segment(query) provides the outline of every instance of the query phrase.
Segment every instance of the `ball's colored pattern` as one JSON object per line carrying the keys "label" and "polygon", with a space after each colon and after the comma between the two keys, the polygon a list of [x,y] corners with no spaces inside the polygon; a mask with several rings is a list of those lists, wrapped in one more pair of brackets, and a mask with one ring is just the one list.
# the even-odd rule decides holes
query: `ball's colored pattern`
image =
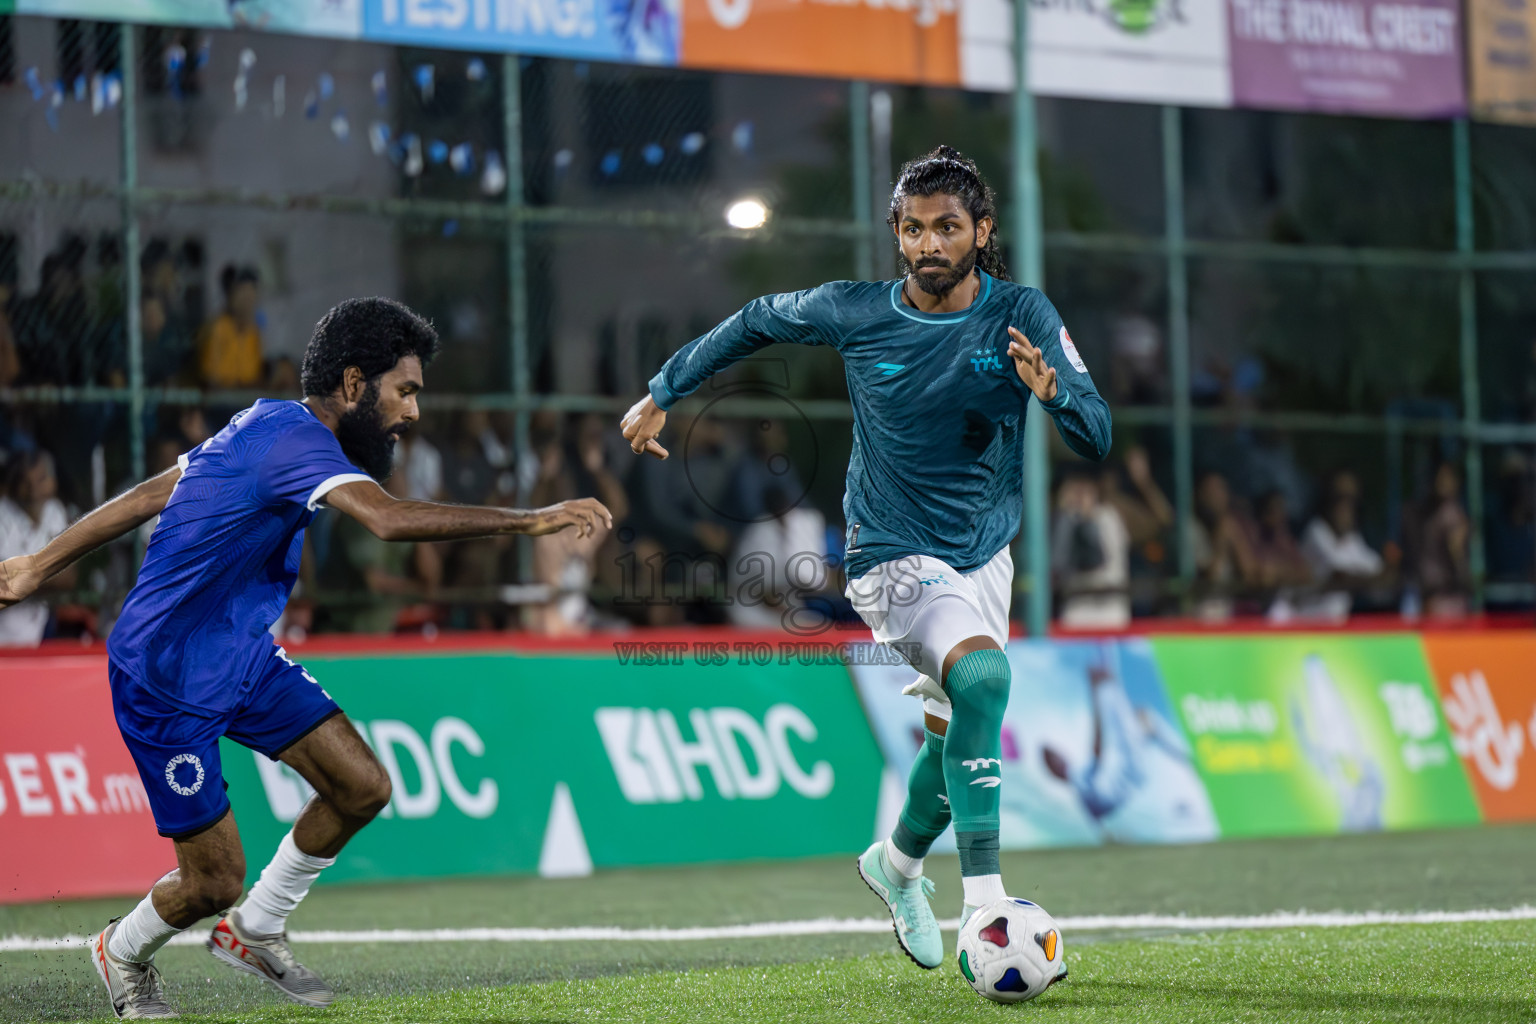
{"label": "ball's colored pattern", "polygon": [[997,1002],[1021,1002],[1036,997],[1052,984],[1065,977],[1064,947],[1059,928],[1048,913],[1030,901],[1008,898],[976,911],[961,930],[958,941],[957,960],[962,974],[978,994]]}

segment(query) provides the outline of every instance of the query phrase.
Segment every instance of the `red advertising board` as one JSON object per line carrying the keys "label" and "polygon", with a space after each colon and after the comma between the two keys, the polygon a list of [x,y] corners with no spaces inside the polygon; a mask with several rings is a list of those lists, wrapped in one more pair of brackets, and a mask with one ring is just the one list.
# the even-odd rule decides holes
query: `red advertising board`
{"label": "red advertising board", "polygon": [[1536,635],[1429,634],[1424,637],[1424,647],[1439,688],[1448,726],[1487,821],[1536,820]]}
{"label": "red advertising board", "polygon": [[143,893],[176,862],[171,842],[157,834],[140,778],[117,730],[108,689],[106,657],[7,658],[0,661],[0,815],[0,903]]}

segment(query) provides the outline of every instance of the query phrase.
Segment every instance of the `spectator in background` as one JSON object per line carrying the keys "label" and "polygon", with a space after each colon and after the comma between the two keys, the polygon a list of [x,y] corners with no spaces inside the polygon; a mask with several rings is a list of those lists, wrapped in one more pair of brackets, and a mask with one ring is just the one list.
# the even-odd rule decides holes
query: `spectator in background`
{"label": "spectator in background", "polygon": [[1273,490],[1262,496],[1258,503],[1259,513],[1254,529],[1252,548],[1258,569],[1259,582],[1263,587],[1275,589],[1275,594],[1266,615],[1273,622],[1286,622],[1298,616],[1306,616],[1313,613],[1312,601],[1297,590],[1307,588],[1313,581],[1312,567],[1291,528],[1288,503],[1283,491]]}
{"label": "spectator in background", "polygon": [[[351,516],[334,516],[325,559],[318,572],[318,583],[337,600],[318,607],[316,629],[363,633],[388,633],[393,630],[404,607],[431,598],[442,580],[442,562],[434,546],[427,543],[392,543],[381,540]],[[396,498],[406,498],[405,475],[397,471],[382,486]]]}
{"label": "spectator in background", "polygon": [[[68,513],[57,495],[58,488],[53,457],[44,451],[35,450],[16,455],[7,467],[0,496],[0,560],[36,552],[68,527]],[[42,641],[49,619],[49,608],[35,597],[0,612],[0,646],[36,646]],[[44,590],[68,590],[74,588],[77,569],[73,566],[44,584]]]}
{"label": "spectator in background", "polygon": [[190,383],[194,376],[192,363],[193,345],[183,326],[171,318],[164,299],[158,292],[145,289],[140,296],[140,319],[146,384],[150,386],[176,386]]}
{"label": "spectator in background", "polygon": [[813,628],[822,618],[807,611],[806,599],[824,589],[828,580],[825,518],[820,512],[804,504],[796,506],[784,484],[770,484],[763,493],[764,517],[747,525],[740,536],[728,568],[729,622],[738,627],[802,631]]}
{"label": "spectator in background", "polygon": [[1496,468],[1493,493],[1488,515],[1487,563],[1492,573],[1508,579],[1526,581],[1536,580],[1536,466],[1527,453],[1515,447],[1504,450]]}
{"label": "spectator in background", "polygon": [[1082,471],[1068,476],[1059,487],[1052,539],[1052,568],[1061,597],[1060,624],[1071,628],[1122,629],[1130,623],[1129,570],[1130,535],[1117,509],[1105,500],[1099,479]]}
{"label": "spectator in background", "polygon": [[51,254],[44,259],[38,292],[15,303],[12,320],[20,362],[20,383],[36,385],[64,385],[94,383],[87,376],[87,350],[97,342],[95,325],[89,311],[77,257],[70,250]]}
{"label": "spectator in background", "polygon": [[[1175,524],[1175,510],[1153,476],[1147,451],[1142,445],[1133,445],[1126,451],[1120,473],[1106,471],[1101,475],[1100,484],[1104,500],[1117,511],[1128,533],[1133,550],[1148,566],[1161,566],[1166,560],[1166,536]],[[1129,488],[1121,489],[1122,475]]]}
{"label": "spectator in background", "polygon": [[1368,545],[1358,529],[1359,483],[1352,471],[1340,470],[1331,477],[1319,514],[1313,518],[1304,531],[1301,548],[1312,567],[1314,581],[1327,587],[1337,588],[1320,598],[1319,611],[1329,618],[1340,620],[1346,618],[1353,604],[1352,593],[1379,579],[1385,570],[1385,564],[1381,556]]}
{"label": "spectator in background", "polygon": [[[613,532],[601,525],[587,538],[554,534],[533,538],[533,574],[535,582],[549,586],[554,594],[550,601],[530,607],[529,629],[547,635],[578,635],[589,631],[595,616],[589,596],[596,575],[599,552],[607,545]],[[605,447],[606,423],[594,413],[567,421],[568,438],[543,439],[539,446],[541,468],[529,504],[537,509],[582,494],[597,496],[610,511],[616,525],[628,515],[628,496],[609,467]]]}
{"label": "spectator in background", "polygon": [[1434,617],[1460,617],[1467,613],[1470,598],[1471,576],[1469,558],[1470,520],[1461,500],[1461,474],[1453,462],[1441,461],[1435,470],[1430,492],[1411,507],[1405,525],[1405,561],[1410,583],[1416,587],[1425,610]]}
{"label": "spectator in background", "polygon": [[13,282],[0,278],[0,388],[7,388],[15,385],[20,378],[22,367],[14,333],[8,313],[13,297]]}
{"label": "spectator in background", "polygon": [[789,453],[789,436],[782,420],[765,418],[749,425],[747,451],[737,464],[727,503],[721,511],[741,524],[754,523],[771,516],[767,497],[769,491],[777,488],[791,498],[805,494]]}
{"label": "spectator in background", "polygon": [[269,362],[266,373],[266,390],[269,394],[278,395],[297,396],[301,393],[300,371],[292,359],[286,355],[276,357]]}
{"label": "spectator in background", "polygon": [[208,388],[257,388],[263,383],[262,341],[256,318],[259,301],[259,274],[251,267],[236,268],[232,263],[223,269],[220,279],[225,304],[222,312],[205,325],[198,340],[198,367],[201,383]]}
{"label": "spectator in background", "polygon": [[1259,581],[1259,571],[1249,540],[1251,534],[1234,506],[1226,478],[1218,472],[1206,471],[1198,480],[1195,496],[1195,514],[1186,528],[1202,593],[1196,607],[1198,617],[1216,621],[1230,619],[1235,607],[1235,596]]}

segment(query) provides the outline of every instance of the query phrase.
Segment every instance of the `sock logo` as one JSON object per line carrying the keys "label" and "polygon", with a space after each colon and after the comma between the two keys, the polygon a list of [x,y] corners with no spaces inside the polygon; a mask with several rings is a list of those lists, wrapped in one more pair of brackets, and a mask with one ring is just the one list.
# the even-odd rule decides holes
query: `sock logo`
{"label": "sock logo", "polygon": [[[165,771],[165,779],[170,788],[178,794],[187,797],[194,795],[201,789],[205,779],[205,770],[199,757],[194,754],[186,753],[177,755],[168,762]],[[176,768],[186,763],[195,769],[195,778],[188,787],[178,782]],[[191,773],[184,771],[184,776]]]}
{"label": "sock logo", "polygon": [[996,788],[1000,786],[1002,779],[998,776],[985,776],[974,780],[969,784],[973,786],[981,785],[985,788]]}
{"label": "sock logo", "polygon": [[972,772],[986,768],[990,764],[1001,768],[1001,760],[997,758],[984,758],[970,759],[965,760],[961,763]]}

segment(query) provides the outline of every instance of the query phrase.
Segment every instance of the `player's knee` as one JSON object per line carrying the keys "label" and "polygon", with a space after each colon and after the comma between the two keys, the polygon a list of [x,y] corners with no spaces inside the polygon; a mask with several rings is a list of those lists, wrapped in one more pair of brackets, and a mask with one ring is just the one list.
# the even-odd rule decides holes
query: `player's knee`
{"label": "player's knee", "polygon": [[978,714],[990,717],[1000,717],[1007,704],[1011,682],[1011,674],[1006,657],[1001,650],[985,649],[971,652],[957,661],[947,681],[952,704],[957,714]]}
{"label": "player's knee", "polygon": [[348,791],[344,813],[353,818],[364,820],[371,820],[381,813],[388,804],[392,796],[392,785],[388,775],[381,766],[375,766],[373,770],[361,777]]}
{"label": "player's knee", "polygon": [[192,886],[186,902],[202,917],[212,916],[230,908],[240,899],[243,891],[243,867],[239,873],[231,871],[197,875],[191,879]]}

